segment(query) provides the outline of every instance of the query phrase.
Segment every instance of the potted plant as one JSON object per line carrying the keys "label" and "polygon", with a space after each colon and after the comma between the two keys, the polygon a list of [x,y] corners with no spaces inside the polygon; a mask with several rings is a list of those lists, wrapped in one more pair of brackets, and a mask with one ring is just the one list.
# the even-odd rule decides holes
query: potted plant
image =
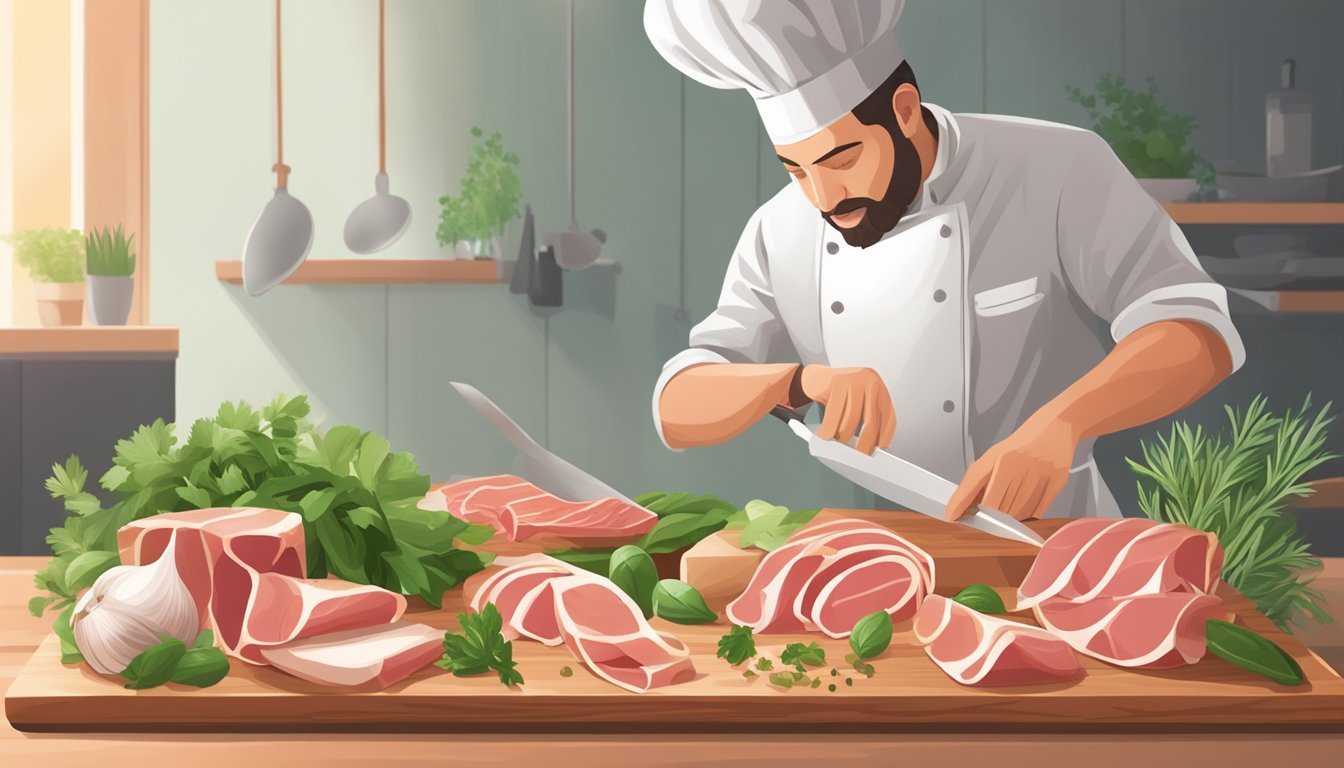
{"label": "potted plant", "polygon": [[49,227],[21,231],[5,236],[5,240],[13,247],[19,265],[27,271],[34,282],[40,322],[45,326],[80,325],[82,321],[84,295],[83,238],[77,230]]}
{"label": "potted plant", "polygon": [[437,234],[439,245],[452,247],[457,258],[499,258],[502,250],[499,238],[503,235],[508,222],[519,215],[518,205],[521,199],[521,185],[516,169],[519,157],[503,148],[501,135],[497,130],[486,139],[480,127],[472,127],[471,134],[480,141],[475,145],[457,196],[440,197],[441,213]]}
{"label": "potted plant", "polygon": [[87,296],[90,319],[97,325],[124,325],[129,315],[134,291],[134,276],[136,257],[132,249],[134,234],[127,238],[119,224],[114,232],[105,227],[100,230],[93,230],[87,235],[85,243],[87,270]]}
{"label": "potted plant", "polygon": [[1188,141],[1198,122],[1191,116],[1177,113],[1159,99],[1155,80],[1148,78],[1146,91],[1131,89],[1122,75],[1106,73],[1098,77],[1095,92],[1085,92],[1074,86],[1065,86],[1070,99],[1089,111],[1094,131],[1109,143],[1119,158],[1147,191],[1161,202],[1187,200],[1199,192],[1213,189],[1215,176],[1213,166],[1192,150]]}

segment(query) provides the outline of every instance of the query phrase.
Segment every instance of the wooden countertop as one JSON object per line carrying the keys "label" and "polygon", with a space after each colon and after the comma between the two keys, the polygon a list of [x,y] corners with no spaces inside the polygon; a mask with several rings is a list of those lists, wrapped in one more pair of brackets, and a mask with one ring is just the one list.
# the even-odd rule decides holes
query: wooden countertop
{"label": "wooden countertop", "polygon": [[[313,259],[304,261],[294,273],[282,282],[286,285],[312,284],[317,285],[354,284],[375,285],[441,283],[500,283],[497,261],[490,259]],[[243,282],[241,261],[227,260],[215,262],[215,277],[222,282],[239,285]]]}
{"label": "wooden countertop", "polygon": [[[755,765],[814,765],[983,764],[1001,768],[1040,766],[1042,761],[1103,767],[1188,765],[1188,750],[1197,750],[1202,763],[1231,766],[1288,763],[1304,766],[1333,764],[1344,751],[1343,735],[1212,735],[1146,734],[1139,738],[1123,735],[978,735],[944,734],[865,735],[847,734],[798,736],[783,734],[741,736],[629,734],[611,737],[513,734],[480,736],[406,735],[107,735],[23,734],[0,722],[0,765],[43,768],[86,761],[105,767],[184,763],[196,768],[233,768],[238,765],[359,766],[428,764],[474,766],[528,765],[605,767],[725,765],[735,757]],[[35,557],[0,557],[0,688],[5,690],[49,630],[49,620],[29,616],[25,602],[33,594],[32,573],[47,559]]]}
{"label": "wooden countertop", "polygon": [[1248,202],[1221,201],[1217,202],[1165,202],[1164,207],[1177,224],[1257,225],[1344,225],[1344,203],[1309,202]]}
{"label": "wooden countertop", "polygon": [[0,359],[37,359],[55,357],[74,357],[84,359],[111,358],[176,358],[179,348],[179,329],[175,327],[157,326],[72,326],[68,327],[22,327],[0,328]]}

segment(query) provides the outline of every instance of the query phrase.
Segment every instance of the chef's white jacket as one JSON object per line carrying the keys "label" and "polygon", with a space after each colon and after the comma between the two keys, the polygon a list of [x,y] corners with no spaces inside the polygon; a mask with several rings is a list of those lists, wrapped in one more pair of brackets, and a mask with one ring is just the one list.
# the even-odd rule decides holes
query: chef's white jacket
{"label": "chef's white jacket", "polygon": [[[1095,366],[1106,353],[1096,331],[1103,320],[1116,342],[1150,322],[1178,319],[1197,321],[1213,329],[1226,342],[1235,370],[1244,362],[1244,348],[1228,313],[1226,291],[1201,269],[1181,231],[1096,134],[1078,128],[1015,117],[952,113],[927,103],[939,126],[938,157],[909,214],[880,242],[866,249],[850,248],[792,182],[752,215],[731,258],[717,308],[690,331],[689,348],[666,362],[653,392],[653,418],[662,437],[659,400],[667,381],[688,366],[706,363],[794,362],[875,368],[890,391],[898,423],[890,451],[956,483],[973,460],[1011,433],[1035,411]],[[1079,446],[1067,484],[1047,516],[1120,515],[1099,473],[1088,441]]]}

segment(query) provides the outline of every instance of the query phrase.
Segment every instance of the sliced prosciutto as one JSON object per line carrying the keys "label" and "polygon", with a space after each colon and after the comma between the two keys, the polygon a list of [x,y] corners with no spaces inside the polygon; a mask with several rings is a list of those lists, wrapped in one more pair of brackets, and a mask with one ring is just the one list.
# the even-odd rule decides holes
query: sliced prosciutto
{"label": "sliced prosciutto", "polygon": [[832,637],[846,638],[859,618],[877,611],[887,611],[897,621],[909,618],[933,587],[934,563],[929,555],[892,531],[872,523],[844,518],[801,529],[763,559],[743,593],[726,607],[728,618],[761,634],[819,630]]}
{"label": "sliced prosciutto", "polygon": [[648,532],[657,521],[657,515],[644,508],[616,498],[603,498],[591,501],[569,501],[559,498],[516,476],[499,475],[482,478],[475,478],[433,488],[419,504],[420,508],[445,511],[467,522],[489,525],[512,541],[524,541],[535,536],[546,534],[582,539],[634,540]]}
{"label": "sliced prosciutto", "polygon": [[261,649],[260,654],[264,661],[289,674],[317,684],[375,690],[382,690],[398,682],[442,656],[444,631],[421,624],[402,621],[375,628],[348,630],[303,639],[281,646]]}
{"label": "sliced prosciutto", "polygon": [[1031,608],[1042,626],[1052,630],[1080,652],[1118,666],[1134,668],[1167,668],[1198,662],[1206,650],[1205,627],[1208,619],[1222,615],[1222,600],[1215,595],[1224,556],[1214,535],[1184,526],[1137,518],[1123,519],[1085,518],[1067,524],[1048,539],[1018,591],[1018,609]]}
{"label": "sliced prosciutto", "polygon": [[297,579],[277,574],[255,574],[251,598],[243,610],[230,614],[215,612],[217,636],[226,652],[251,663],[263,663],[262,649],[282,645],[304,638],[351,629],[364,629],[394,622],[401,617],[406,607],[406,597],[376,586],[356,584],[337,579]]}
{"label": "sliced prosciutto", "polygon": [[562,642],[554,607],[554,603],[549,582],[559,577],[576,575],[577,570],[562,561],[542,555],[531,555],[513,559],[502,566],[492,566],[469,578],[464,587],[464,593],[472,610],[479,612],[488,604],[493,603],[501,615],[503,622],[502,635],[509,640],[522,637],[540,642],[544,645],[553,646]]}
{"label": "sliced prosciutto", "polygon": [[1206,622],[1224,614],[1223,601],[1215,595],[1186,592],[1171,593],[1121,598],[1099,598],[1083,602],[1073,602],[1055,599],[1045,601],[1033,609],[1040,623],[1082,653],[1115,665],[1133,668],[1163,669],[1196,663],[1204,656],[1206,649]]}
{"label": "sliced prosciutto", "polygon": [[940,595],[929,595],[914,616],[913,631],[926,653],[940,669],[960,684],[990,687],[1003,686],[1039,685],[1074,679],[1082,675],[1083,671],[1073,650],[1063,639],[1039,628],[980,613]]}
{"label": "sliced prosciutto", "polygon": [[607,580],[588,576],[568,576],[549,582],[561,635],[567,647],[595,674],[624,689],[637,693],[690,680],[696,675],[688,648],[675,637],[655,631],[632,600]]}

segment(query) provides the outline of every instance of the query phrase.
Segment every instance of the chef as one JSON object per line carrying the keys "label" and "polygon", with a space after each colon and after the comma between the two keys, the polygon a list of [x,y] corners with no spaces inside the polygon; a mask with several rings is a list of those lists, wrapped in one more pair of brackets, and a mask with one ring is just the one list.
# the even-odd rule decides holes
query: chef
{"label": "chef", "polygon": [[[666,363],[653,392],[653,417],[662,440],[671,449],[720,443],[745,431],[778,404],[825,406],[818,434],[871,453],[877,446],[960,484],[945,513],[954,520],[979,502],[1018,517],[1121,515],[1091,456],[1094,438],[1164,417],[1198,399],[1242,364],[1245,351],[1228,313],[1226,291],[1200,268],[1180,230],[1126,170],[1106,143],[1091,131],[1024,118],[953,113],[925,101],[893,34],[903,0],[648,0],[643,23],[654,48],[685,76],[712,87],[747,90],[791,182],[750,217],[730,260],[717,308],[690,331],[689,347]],[[1116,344],[1107,354],[1097,332],[1107,331]]]}

